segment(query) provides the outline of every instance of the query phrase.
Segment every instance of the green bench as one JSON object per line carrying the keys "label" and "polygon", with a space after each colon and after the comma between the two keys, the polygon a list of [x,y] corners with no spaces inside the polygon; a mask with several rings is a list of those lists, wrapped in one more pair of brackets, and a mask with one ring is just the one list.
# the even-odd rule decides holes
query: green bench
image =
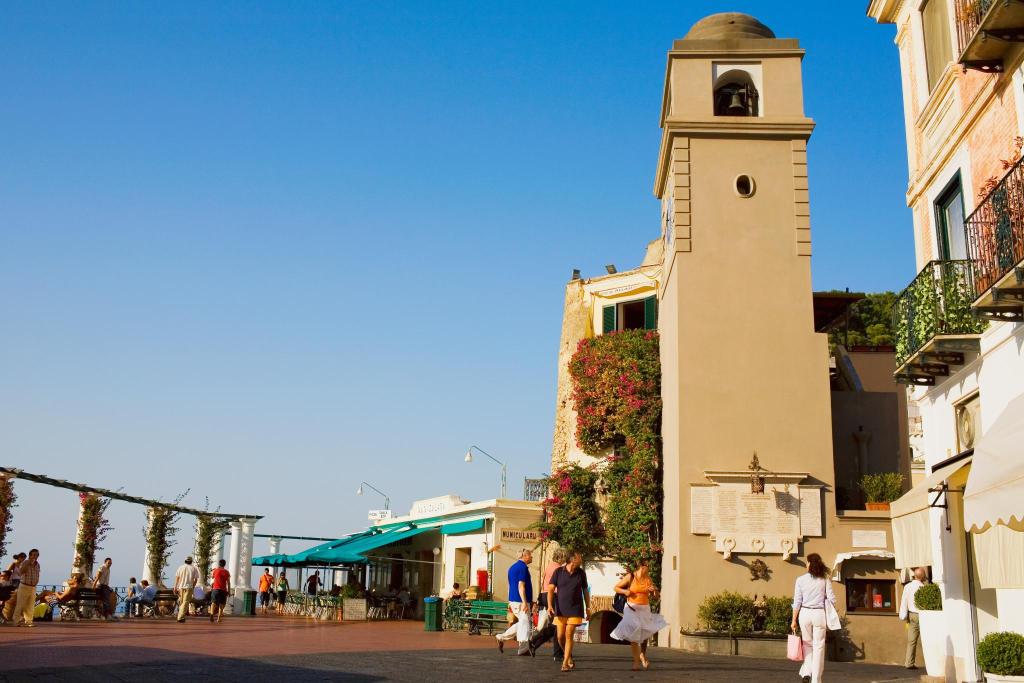
{"label": "green bench", "polygon": [[496,630],[506,630],[508,623],[508,602],[475,600],[469,603],[465,619],[469,627],[469,633],[478,635],[482,626],[486,625],[489,635]]}

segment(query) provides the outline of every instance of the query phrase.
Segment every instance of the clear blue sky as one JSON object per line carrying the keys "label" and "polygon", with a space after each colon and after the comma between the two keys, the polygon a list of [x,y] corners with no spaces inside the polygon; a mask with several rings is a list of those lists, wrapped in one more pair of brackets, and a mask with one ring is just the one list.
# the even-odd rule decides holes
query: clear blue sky
{"label": "clear blue sky", "polygon": [[[168,500],[189,487],[188,503],[267,515],[257,531],[330,536],[360,528],[379,498],[353,496],[361,478],[388,492],[400,512],[416,498],[450,493],[478,500],[498,493],[498,468],[484,458],[463,464],[465,448],[473,443],[510,462],[510,491],[548,468],[554,408],[555,366],[564,285],[574,267],[596,275],[605,263],[634,267],[658,229],[659,206],[651,194],[666,51],[698,18],[720,10],[747,11],[805,47],[806,109],[819,125],[810,145],[814,283],[817,288],[901,289],[914,271],[898,70],[892,30],[864,17],[864,3],[695,2],[588,2],[452,3],[394,2],[6,3],[0,37],[5,106],[0,109],[0,430],[4,464]],[[71,563],[76,507],[75,495],[21,482],[11,550],[39,546],[49,580],[64,578]],[[115,559],[115,581],[141,571],[143,511],[114,502],[107,550]],[[191,546],[191,519],[184,521],[175,564]]]}

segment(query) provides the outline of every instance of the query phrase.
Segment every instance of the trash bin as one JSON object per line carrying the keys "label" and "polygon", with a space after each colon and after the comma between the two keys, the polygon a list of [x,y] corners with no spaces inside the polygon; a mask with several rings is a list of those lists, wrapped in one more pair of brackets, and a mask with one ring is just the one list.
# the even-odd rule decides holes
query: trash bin
{"label": "trash bin", "polygon": [[442,612],[441,608],[443,601],[437,597],[426,597],[424,600],[424,611],[425,631],[442,631],[441,620]]}
{"label": "trash bin", "polygon": [[256,591],[252,590],[246,590],[243,594],[243,598],[242,615],[247,616],[255,616],[256,612]]}

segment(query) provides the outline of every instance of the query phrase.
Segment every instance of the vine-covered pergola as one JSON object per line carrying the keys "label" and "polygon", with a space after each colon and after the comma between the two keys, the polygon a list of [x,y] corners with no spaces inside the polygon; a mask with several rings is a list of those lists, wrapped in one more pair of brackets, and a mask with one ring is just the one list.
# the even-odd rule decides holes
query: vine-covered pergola
{"label": "vine-covered pergola", "polygon": [[[168,502],[130,495],[120,490],[101,488],[13,468],[0,467],[0,555],[4,552],[6,535],[12,526],[11,508],[16,497],[13,491],[13,481],[17,479],[75,491],[81,496],[73,571],[91,574],[96,540],[96,529],[89,526],[103,523],[102,514],[107,501],[116,500],[144,506],[147,510],[147,546],[143,575],[151,584],[160,585],[162,577],[152,570],[163,567],[167,545],[161,546],[161,557],[154,562],[150,556],[152,545],[149,541],[155,532],[154,525],[161,524],[165,530],[179,513],[196,517],[196,545],[208,550],[208,565],[214,565],[222,557],[227,560],[239,600],[243,589],[249,585],[255,525],[262,515],[225,513],[188,507],[180,505],[180,501]],[[225,525],[231,529],[230,545],[225,558],[223,543]]]}

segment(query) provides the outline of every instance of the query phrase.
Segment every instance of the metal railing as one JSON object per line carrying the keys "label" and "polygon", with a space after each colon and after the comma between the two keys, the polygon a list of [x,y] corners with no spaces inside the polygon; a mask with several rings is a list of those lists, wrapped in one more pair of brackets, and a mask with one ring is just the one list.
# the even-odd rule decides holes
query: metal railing
{"label": "metal railing", "polygon": [[1016,162],[965,221],[965,226],[968,255],[973,264],[974,298],[979,297],[1024,259],[1024,158]]}
{"label": "metal railing", "polygon": [[930,261],[898,296],[893,309],[893,328],[895,336],[897,366],[901,366],[924,346],[935,337],[945,335],[964,335],[981,333],[985,323],[975,319],[970,309],[974,291],[971,274],[971,262],[966,260],[950,261]]}
{"label": "metal railing", "polygon": [[987,12],[997,0],[956,0],[955,7],[956,22],[958,38],[958,54],[962,54],[972,39],[977,33]]}

